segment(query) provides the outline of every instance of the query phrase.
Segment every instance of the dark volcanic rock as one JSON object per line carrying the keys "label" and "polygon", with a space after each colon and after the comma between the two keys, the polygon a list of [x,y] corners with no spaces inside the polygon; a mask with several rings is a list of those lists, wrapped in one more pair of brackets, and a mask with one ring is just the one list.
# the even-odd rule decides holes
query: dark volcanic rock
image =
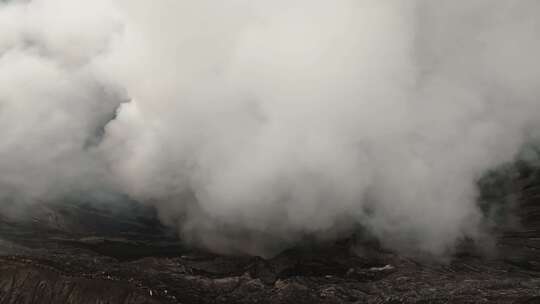
{"label": "dark volcanic rock", "polygon": [[82,276],[75,276],[61,272],[56,268],[37,263],[30,260],[16,259],[0,260],[0,303],[19,303],[23,304],[38,303],[121,303],[129,304],[160,303],[153,299],[147,294],[126,282],[109,280],[102,278],[86,278]]}
{"label": "dark volcanic rock", "polygon": [[[540,303],[540,183],[534,173],[516,181],[513,185],[515,199],[511,208],[515,218],[510,225],[501,225],[497,230],[496,254],[488,258],[466,249],[447,264],[421,262],[384,251],[373,244],[354,244],[349,241],[335,243],[306,245],[286,251],[270,260],[254,257],[222,256],[186,249],[174,236],[151,217],[145,218],[146,211],[113,215],[109,211],[89,205],[63,205],[39,207],[30,221],[23,221],[7,216],[0,217],[0,304],[31,303],[344,303]],[[355,254],[355,246],[365,246],[363,255]]]}

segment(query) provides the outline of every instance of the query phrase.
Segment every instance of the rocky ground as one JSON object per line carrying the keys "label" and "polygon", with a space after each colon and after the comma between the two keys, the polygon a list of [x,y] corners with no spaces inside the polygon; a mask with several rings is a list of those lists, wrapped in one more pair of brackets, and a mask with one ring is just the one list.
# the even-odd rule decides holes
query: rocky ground
{"label": "rocky ground", "polygon": [[180,243],[174,234],[158,223],[151,210],[127,201],[125,208],[131,208],[132,212],[115,213],[109,209],[85,203],[53,205],[42,204],[28,207],[24,217],[16,214],[0,215],[0,304],[23,303],[322,303],[540,303],[540,185],[537,172],[530,172],[512,181],[511,206],[502,210],[516,215],[512,222],[497,230],[496,254],[488,257],[464,249],[448,263],[427,262],[404,257],[381,249],[376,244],[347,240],[326,244],[308,244],[286,251],[271,259],[255,257],[221,256],[187,248]]}

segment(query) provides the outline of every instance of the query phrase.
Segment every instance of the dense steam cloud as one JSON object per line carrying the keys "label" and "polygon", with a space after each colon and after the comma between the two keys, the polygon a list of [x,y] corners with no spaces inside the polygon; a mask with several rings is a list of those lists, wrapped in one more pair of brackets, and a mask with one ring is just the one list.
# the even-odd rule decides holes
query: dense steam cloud
{"label": "dense steam cloud", "polygon": [[308,0],[283,1],[235,0],[229,1],[55,0],[0,2],[0,197],[5,208],[12,208],[20,202],[50,201],[77,192],[106,191],[124,193],[144,203],[155,205],[164,223],[176,226],[184,239],[217,251],[268,255],[304,238],[325,239],[341,237],[362,226],[391,249],[440,255],[451,253],[459,239],[483,239],[485,220],[477,206],[475,181],[488,169],[514,157],[521,145],[533,135],[540,120],[540,2],[533,0],[414,1],[348,0],[328,1]]}

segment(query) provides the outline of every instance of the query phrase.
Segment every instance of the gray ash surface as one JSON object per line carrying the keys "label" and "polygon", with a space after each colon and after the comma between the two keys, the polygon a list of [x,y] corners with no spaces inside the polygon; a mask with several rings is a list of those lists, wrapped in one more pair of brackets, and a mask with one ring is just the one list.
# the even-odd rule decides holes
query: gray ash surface
{"label": "gray ash surface", "polygon": [[496,229],[497,241],[494,249],[496,253],[488,257],[466,247],[448,263],[432,262],[405,257],[382,249],[376,243],[350,239],[324,244],[306,244],[286,251],[271,259],[246,256],[223,256],[189,248],[181,243],[174,232],[159,224],[151,210],[129,203],[134,212],[117,214],[107,209],[83,203],[29,206],[24,218],[13,215],[0,215],[0,304],[23,303],[324,303],[540,303],[540,187],[537,171],[512,181],[512,196],[517,199],[510,209],[517,220],[511,225],[502,225]]}

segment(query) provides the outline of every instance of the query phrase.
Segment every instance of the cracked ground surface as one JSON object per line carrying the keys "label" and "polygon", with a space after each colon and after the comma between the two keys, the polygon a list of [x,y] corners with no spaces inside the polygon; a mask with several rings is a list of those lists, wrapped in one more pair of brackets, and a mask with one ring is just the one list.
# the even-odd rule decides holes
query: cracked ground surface
{"label": "cracked ground surface", "polygon": [[429,262],[405,257],[382,249],[375,244],[345,240],[333,243],[304,245],[286,251],[271,259],[245,256],[222,256],[184,247],[173,234],[154,220],[143,207],[131,206],[135,211],[124,217],[113,216],[107,211],[82,204],[50,206],[32,206],[32,216],[22,219],[12,215],[0,215],[0,304],[23,303],[121,303],[129,304],[148,303],[540,303],[540,185],[537,178],[528,178],[515,183],[514,194],[518,202],[513,211],[521,223],[515,228],[497,231],[496,253],[489,257],[465,249],[447,263]]}

